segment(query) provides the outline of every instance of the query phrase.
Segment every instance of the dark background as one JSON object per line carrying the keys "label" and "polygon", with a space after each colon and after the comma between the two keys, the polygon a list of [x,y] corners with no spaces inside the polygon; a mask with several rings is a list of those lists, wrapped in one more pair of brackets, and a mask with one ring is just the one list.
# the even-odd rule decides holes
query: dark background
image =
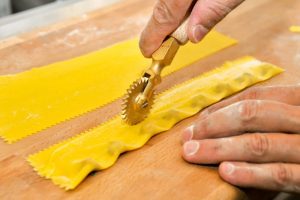
{"label": "dark background", "polygon": [[11,4],[12,12],[14,13],[19,12],[32,8],[36,7],[49,3],[56,1],[54,0],[11,0]]}

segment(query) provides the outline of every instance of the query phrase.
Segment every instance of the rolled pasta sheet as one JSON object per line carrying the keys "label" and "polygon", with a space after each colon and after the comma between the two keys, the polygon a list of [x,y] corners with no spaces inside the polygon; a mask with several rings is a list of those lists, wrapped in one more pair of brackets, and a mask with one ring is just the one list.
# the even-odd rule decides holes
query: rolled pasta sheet
{"label": "rolled pasta sheet", "polygon": [[[151,59],[145,59],[140,52],[138,45],[138,38],[125,41],[89,54],[68,60],[32,69],[21,73],[8,75],[0,76],[0,135],[6,142],[11,143],[67,120],[93,110],[113,101],[122,96],[132,81],[140,77],[143,72],[150,64]],[[198,60],[232,45],[236,43],[236,41],[213,30],[200,44],[187,44],[180,49],[171,66],[167,68],[163,71],[163,76],[185,67]]]}

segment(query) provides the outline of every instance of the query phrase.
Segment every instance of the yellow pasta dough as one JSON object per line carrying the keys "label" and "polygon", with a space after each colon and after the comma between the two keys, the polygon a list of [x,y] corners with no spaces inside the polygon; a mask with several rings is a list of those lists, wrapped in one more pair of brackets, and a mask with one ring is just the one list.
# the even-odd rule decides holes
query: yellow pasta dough
{"label": "yellow pasta dough", "polygon": [[148,118],[139,124],[134,126],[130,126],[121,121],[120,117],[111,120],[89,131],[57,144],[31,156],[28,159],[31,164],[40,175],[51,180],[56,184],[66,189],[73,189],[91,172],[95,170],[101,170],[112,166],[116,161],[120,153],[142,147],[153,135],[160,133],[169,129],[176,123],[185,118],[192,116],[208,105],[215,103],[223,98],[261,81],[268,79],[277,74],[282,72],[282,69],[270,64],[262,62],[250,57],[245,57],[232,62],[228,62],[218,69],[201,76],[188,81],[169,90],[159,95],[155,104]]}
{"label": "yellow pasta dough", "polygon": [[291,26],[289,29],[290,31],[296,33],[300,33],[300,26]]}
{"label": "yellow pasta dough", "polygon": [[[122,96],[131,83],[136,79],[141,76],[142,72],[150,65],[150,60],[143,58],[138,47],[138,39],[133,39],[115,45],[93,53],[69,60],[34,69],[17,74],[0,76],[0,136],[6,141],[10,143],[66,120],[102,106]],[[181,48],[172,65],[164,70],[163,75],[168,74],[192,63],[199,59],[236,43],[236,41],[219,33],[212,31],[204,40],[201,44],[196,45],[188,44]]]}

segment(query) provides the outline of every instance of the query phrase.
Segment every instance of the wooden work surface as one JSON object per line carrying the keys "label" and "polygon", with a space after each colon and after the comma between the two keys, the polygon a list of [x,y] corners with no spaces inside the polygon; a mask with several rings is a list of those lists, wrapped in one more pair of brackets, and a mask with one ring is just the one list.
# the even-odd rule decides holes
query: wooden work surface
{"label": "wooden work surface", "polygon": [[[56,186],[50,181],[40,177],[35,173],[25,160],[28,155],[97,125],[115,115],[120,111],[120,99],[108,105],[85,115],[63,123],[31,136],[11,145],[5,144],[1,139],[0,144],[0,199],[164,199],[242,199],[246,196],[244,192],[222,181],[214,168],[210,167],[188,164],[182,160],[180,139],[181,131],[192,119],[185,120],[169,131],[154,137],[141,149],[122,155],[114,166],[89,177],[73,191],[66,192]],[[138,35],[144,26],[151,12],[154,0],[126,0],[104,9],[45,28],[0,42],[0,74],[15,73],[84,54]],[[290,25],[300,24],[300,0],[248,0],[217,26],[217,30],[239,40],[239,44],[222,51],[204,59],[165,78],[159,89],[161,91],[173,85],[202,73],[222,64],[225,60],[231,60],[246,55],[252,55],[259,59],[273,63],[286,69],[285,73],[263,84],[268,85],[288,84],[300,82],[300,34],[292,33],[288,30]]]}

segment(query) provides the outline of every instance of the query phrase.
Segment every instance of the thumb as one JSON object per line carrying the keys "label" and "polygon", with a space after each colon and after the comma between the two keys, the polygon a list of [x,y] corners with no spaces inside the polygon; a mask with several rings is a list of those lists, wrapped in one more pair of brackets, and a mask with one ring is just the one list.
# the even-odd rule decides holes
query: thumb
{"label": "thumb", "polygon": [[150,57],[153,52],[158,48],[166,37],[168,35],[174,31],[180,24],[183,19],[193,0],[158,0],[154,8],[152,16],[147,25],[142,33],[140,40],[140,48],[144,56]]}
{"label": "thumb", "polygon": [[245,0],[198,0],[192,11],[190,18],[189,25],[188,34],[190,41],[196,43],[203,39],[204,36],[220,21],[229,13],[236,7],[244,1]]}

